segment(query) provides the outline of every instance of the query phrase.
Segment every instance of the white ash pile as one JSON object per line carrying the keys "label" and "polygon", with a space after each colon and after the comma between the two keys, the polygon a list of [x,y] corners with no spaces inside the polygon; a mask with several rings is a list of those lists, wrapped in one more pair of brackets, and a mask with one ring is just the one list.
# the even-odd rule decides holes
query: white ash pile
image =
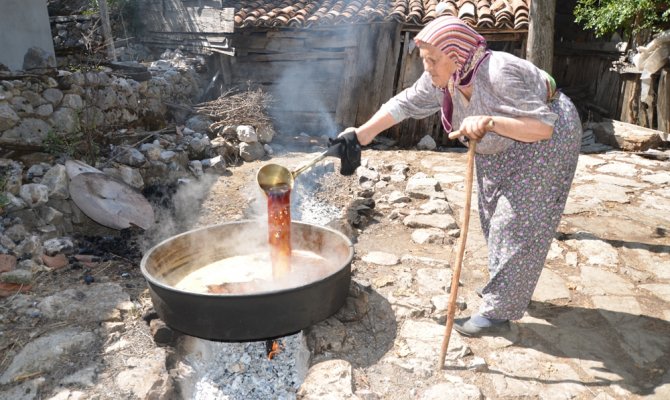
{"label": "white ash pile", "polygon": [[[209,341],[188,336],[183,337],[176,349],[177,354],[181,354],[182,359],[177,364],[175,371],[175,383],[184,398],[197,400],[224,399],[234,400],[251,399],[296,399],[296,394],[308,371],[310,355],[303,334],[300,332],[274,341],[258,341],[237,343]],[[275,348],[270,347],[275,343]]]}

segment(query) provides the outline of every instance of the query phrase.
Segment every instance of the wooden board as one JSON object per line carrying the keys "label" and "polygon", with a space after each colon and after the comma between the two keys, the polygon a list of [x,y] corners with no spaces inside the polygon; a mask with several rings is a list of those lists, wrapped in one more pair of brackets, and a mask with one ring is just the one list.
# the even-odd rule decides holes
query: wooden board
{"label": "wooden board", "polygon": [[238,62],[242,63],[259,62],[290,61],[324,60],[331,59],[335,59],[344,60],[346,54],[344,51],[336,52],[315,51],[308,53],[301,52],[292,53],[294,52],[288,53],[250,54],[248,53],[244,56],[237,57]]}
{"label": "wooden board", "polygon": [[264,90],[271,94],[274,100],[273,108],[281,111],[300,112],[325,112],[334,114],[337,106],[338,87],[331,85],[325,85],[312,81],[305,81],[300,83],[292,81],[286,81],[264,86]]}
{"label": "wooden board", "polygon": [[663,132],[670,133],[670,69],[667,68],[662,70],[660,74],[658,86],[657,111],[658,130]]}
{"label": "wooden board", "polygon": [[302,80],[311,80],[319,82],[339,82],[342,77],[342,60],[317,60],[297,62],[287,61],[268,63],[269,62],[246,63],[233,59],[233,81],[242,82],[249,80],[259,83],[273,83],[283,79],[295,80],[298,86]]}

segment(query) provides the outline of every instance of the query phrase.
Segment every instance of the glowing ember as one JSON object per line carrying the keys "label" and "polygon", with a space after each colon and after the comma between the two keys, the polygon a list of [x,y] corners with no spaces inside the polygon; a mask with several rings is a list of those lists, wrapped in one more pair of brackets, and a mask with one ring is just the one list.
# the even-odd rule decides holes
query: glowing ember
{"label": "glowing ember", "polygon": [[280,278],[290,272],[291,266],[291,238],[290,233],[291,229],[290,198],[291,189],[289,185],[278,185],[271,188],[267,191],[268,207],[268,241],[270,246],[273,276],[276,279]]}
{"label": "glowing ember", "polygon": [[268,360],[272,360],[283,348],[283,346],[277,341],[279,340],[270,340],[266,341],[266,346],[267,356]]}

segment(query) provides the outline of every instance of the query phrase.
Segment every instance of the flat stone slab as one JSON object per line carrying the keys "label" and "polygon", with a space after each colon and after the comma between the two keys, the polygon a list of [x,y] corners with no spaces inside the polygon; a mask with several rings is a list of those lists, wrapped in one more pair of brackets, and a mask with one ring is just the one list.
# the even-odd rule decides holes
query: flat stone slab
{"label": "flat stone slab", "polygon": [[624,264],[634,269],[648,272],[653,274],[659,279],[670,280],[670,257],[668,257],[668,253],[670,253],[670,245],[668,249],[659,253],[653,252],[648,249],[642,249],[634,248],[630,249],[624,248],[621,249],[620,256]]}
{"label": "flat stone slab", "polygon": [[660,283],[658,284],[648,284],[640,285],[641,288],[647,290],[656,296],[660,298],[666,302],[670,302],[670,284],[664,284]]}
{"label": "flat stone slab", "polygon": [[618,253],[612,245],[602,240],[597,236],[587,232],[579,232],[573,235],[573,239],[569,239],[565,243],[573,249],[575,249],[580,255],[586,259],[586,265],[597,266],[606,266],[615,267],[618,263]]}
{"label": "flat stone slab", "polygon": [[615,120],[603,119],[603,121],[598,123],[589,123],[588,126],[593,130],[598,142],[609,145],[627,151],[644,151],[651,148],[655,148],[662,143],[661,131],[659,131]]}
{"label": "flat stone slab", "polygon": [[660,185],[665,185],[670,183],[670,174],[666,172],[665,173],[661,173],[647,174],[640,177],[643,181],[653,184]]}
{"label": "flat stone slab", "polygon": [[[391,363],[395,364],[407,370],[413,371],[420,374],[431,374],[437,364],[440,353],[440,348],[445,332],[445,327],[433,321],[425,320],[416,320],[408,319],[403,324],[399,331],[395,347],[392,353],[385,357],[385,361]],[[446,359],[455,359],[466,345],[458,333],[452,332]]]}
{"label": "flat stone slab", "polygon": [[48,375],[49,372],[57,368],[70,357],[80,352],[94,351],[93,347],[96,341],[96,335],[91,332],[86,332],[73,328],[66,328],[41,337],[32,341],[23,347],[19,353],[13,358],[11,363],[5,372],[0,377],[0,384],[7,384],[11,382],[16,378],[24,374],[38,373],[41,375]]}
{"label": "flat stone slab", "polygon": [[488,375],[494,389],[494,393],[504,393],[507,398],[567,399],[576,397],[587,389],[581,383],[580,376],[570,365],[558,362],[550,355],[532,348],[509,348],[492,354],[488,367],[501,373]]}
{"label": "flat stone slab", "polygon": [[570,195],[582,199],[589,199],[593,198],[603,202],[614,202],[624,204],[631,202],[629,194],[632,189],[627,189],[620,186],[606,183],[597,183],[595,184],[584,184],[573,187]]}
{"label": "flat stone slab", "polygon": [[458,228],[456,221],[452,215],[448,214],[411,214],[403,219],[403,224],[411,228],[437,228],[445,230]]}
{"label": "flat stone slab", "polygon": [[132,308],[129,295],[121,286],[115,283],[101,283],[84,286],[80,289],[69,289],[45,298],[36,306],[47,318],[56,319],[72,319],[80,322],[103,321],[119,319],[119,310]]}
{"label": "flat stone slab", "polygon": [[395,265],[399,263],[399,257],[393,254],[384,252],[374,251],[370,252],[362,257],[363,261],[368,263],[380,265],[391,266]]}
{"label": "flat stone slab", "polygon": [[533,300],[538,301],[548,301],[557,299],[570,298],[570,291],[567,286],[566,282],[561,276],[545,267],[542,272],[537,286],[533,294]]}
{"label": "flat stone slab", "polygon": [[641,183],[636,180],[624,177],[616,176],[601,174],[597,174],[593,176],[594,182],[610,184],[623,187],[640,188],[647,187],[648,185],[644,183]]}
{"label": "flat stone slab", "polygon": [[446,395],[449,398],[463,400],[479,400],[484,398],[480,390],[477,386],[460,382],[446,382],[433,385],[420,394],[418,398],[420,400],[444,400]]}
{"label": "flat stone slab", "polygon": [[[628,163],[620,162],[610,162],[601,166],[600,166],[595,169],[598,172],[602,174],[611,174],[629,177],[635,177],[638,173],[637,168],[633,165]],[[602,175],[597,175],[593,178],[597,181],[601,181],[598,179]]]}
{"label": "flat stone slab", "polygon": [[321,399],[346,400],[354,398],[353,393],[352,367],[350,363],[344,360],[328,360],[312,366],[309,370],[307,375],[298,392],[299,398],[307,400],[312,399]]}
{"label": "flat stone slab", "polygon": [[[581,283],[583,292],[590,295],[612,295],[623,296],[635,294],[635,287],[631,282],[621,277],[616,273],[594,267],[583,266],[581,269]],[[670,301],[669,296],[666,301]],[[670,297],[670,291],[667,293]],[[669,284],[668,289],[670,290]]]}

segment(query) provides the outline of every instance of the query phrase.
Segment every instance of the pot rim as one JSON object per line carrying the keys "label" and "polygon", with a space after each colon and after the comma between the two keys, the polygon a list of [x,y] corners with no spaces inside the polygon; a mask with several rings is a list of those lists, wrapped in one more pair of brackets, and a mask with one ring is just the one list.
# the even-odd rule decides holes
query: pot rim
{"label": "pot rim", "polygon": [[258,221],[252,219],[236,220],[219,224],[211,225],[186,231],[163,240],[146,251],[140,262],[140,269],[142,274],[149,284],[159,287],[164,290],[167,290],[191,296],[195,296],[207,298],[239,298],[260,297],[303,289],[316,285],[334,275],[351,264],[353,260],[354,250],[354,246],[350,239],[341,232],[330,227],[292,220],[290,224],[293,224],[316,227],[333,233],[341,237],[347,245],[349,251],[346,261],[332,273],[310,282],[303,285],[246,294],[233,294],[201,293],[182,290],[166,284],[158,280],[151,274],[147,271],[146,264],[151,254],[158,248],[173,240],[193,233],[210,229],[222,226],[242,225],[252,223],[257,225]]}

